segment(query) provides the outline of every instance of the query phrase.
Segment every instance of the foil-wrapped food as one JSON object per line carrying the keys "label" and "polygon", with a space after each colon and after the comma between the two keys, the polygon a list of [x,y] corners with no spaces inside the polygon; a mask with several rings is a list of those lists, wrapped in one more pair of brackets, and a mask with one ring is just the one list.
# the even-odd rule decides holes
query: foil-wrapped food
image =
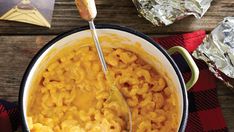
{"label": "foil-wrapped food", "polygon": [[203,16],[210,6],[210,3],[213,1],[211,0],[132,0],[136,7],[139,13],[153,24],[157,26],[164,25],[169,25],[173,23],[177,20],[179,20],[189,15],[193,15],[197,18],[201,18]]}
{"label": "foil-wrapped food", "polygon": [[203,60],[208,64],[210,71],[214,73],[216,77],[220,79],[225,82],[226,85],[230,87],[234,92],[234,17],[226,17],[211,33],[211,34],[206,37],[203,42],[193,53],[193,55],[195,58]]}

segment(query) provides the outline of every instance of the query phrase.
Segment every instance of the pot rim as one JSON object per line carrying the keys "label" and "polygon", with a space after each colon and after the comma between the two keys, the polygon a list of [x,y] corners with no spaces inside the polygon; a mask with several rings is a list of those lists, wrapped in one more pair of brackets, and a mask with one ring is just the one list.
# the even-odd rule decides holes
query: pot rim
{"label": "pot rim", "polygon": [[[182,75],[177,65],[171,57],[164,48],[163,48],[156,42],[152,39],[146,35],[133,29],[124,26],[109,24],[97,24],[95,25],[97,29],[112,29],[121,31],[129,33],[137,36],[147,41],[155,47],[160,50],[160,51],[168,60],[174,69],[178,77],[179,82],[180,82],[182,94],[182,103],[183,107],[182,112],[182,119],[178,130],[181,132],[185,131],[188,115],[188,101],[187,92],[184,80]],[[19,107],[21,118],[20,116],[22,123],[22,130],[24,131],[28,131],[28,126],[27,128],[26,120],[24,117],[23,100],[25,85],[27,81],[30,72],[36,62],[41,55],[50,47],[58,41],[72,34],[89,29],[89,26],[83,26],[85,27],[76,28],[60,34],[43,46],[36,54],[32,59],[27,68],[23,76],[20,86],[19,97],[18,96],[19,103]]]}

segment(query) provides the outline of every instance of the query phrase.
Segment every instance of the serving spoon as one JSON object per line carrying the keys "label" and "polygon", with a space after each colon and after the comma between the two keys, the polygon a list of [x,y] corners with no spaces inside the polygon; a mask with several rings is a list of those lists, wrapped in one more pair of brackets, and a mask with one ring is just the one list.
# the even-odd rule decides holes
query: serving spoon
{"label": "serving spoon", "polygon": [[126,120],[128,121],[128,131],[131,132],[132,132],[132,121],[131,112],[129,107],[126,101],[123,96],[119,90],[115,85],[113,80],[108,72],[107,64],[106,63],[98,37],[94,23],[94,19],[96,18],[97,12],[95,2],[94,0],[75,0],[76,5],[82,19],[88,21],[90,29],[98,54],[102,67],[102,69],[109,83],[112,84],[110,88],[110,95],[107,101],[110,102],[114,101],[114,102],[118,103],[121,107],[121,112],[123,112]]}

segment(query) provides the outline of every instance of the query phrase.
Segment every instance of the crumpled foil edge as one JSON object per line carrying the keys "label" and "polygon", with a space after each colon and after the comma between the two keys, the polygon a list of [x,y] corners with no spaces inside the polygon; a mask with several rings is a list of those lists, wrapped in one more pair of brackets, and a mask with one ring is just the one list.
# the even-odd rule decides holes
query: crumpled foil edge
{"label": "crumpled foil edge", "polygon": [[202,17],[209,8],[212,1],[213,0],[187,0],[183,1],[179,0],[132,0],[140,15],[140,16],[144,17],[154,25],[156,26],[169,25],[173,23],[178,20],[182,19],[187,16],[192,15],[199,19]]}
{"label": "crumpled foil edge", "polygon": [[[215,76],[217,78],[223,82],[224,84],[230,88],[231,88],[232,91],[234,91],[234,85],[233,85],[228,81],[225,80],[221,72],[216,66],[213,61],[208,58],[210,57],[207,57],[207,55],[198,50],[197,50],[191,54],[197,59],[202,60],[207,64],[209,69]],[[209,36],[208,36],[203,40],[206,41],[207,41],[207,40]]]}
{"label": "crumpled foil edge", "polygon": [[234,17],[226,17],[210,34],[206,36],[202,44],[191,54],[197,59],[199,59],[205,61],[208,66],[210,71],[219,79],[222,81],[229,87],[234,91]]}

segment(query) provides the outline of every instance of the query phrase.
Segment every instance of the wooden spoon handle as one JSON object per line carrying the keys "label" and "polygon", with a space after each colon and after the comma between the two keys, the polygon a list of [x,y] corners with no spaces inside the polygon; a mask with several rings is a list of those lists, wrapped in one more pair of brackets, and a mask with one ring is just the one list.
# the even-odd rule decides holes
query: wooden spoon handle
{"label": "wooden spoon handle", "polygon": [[97,13],[95,2],[94,0],[75,0],[76,5],[82,19],[86,20],[87,21],[91,21],[96,17]]}

